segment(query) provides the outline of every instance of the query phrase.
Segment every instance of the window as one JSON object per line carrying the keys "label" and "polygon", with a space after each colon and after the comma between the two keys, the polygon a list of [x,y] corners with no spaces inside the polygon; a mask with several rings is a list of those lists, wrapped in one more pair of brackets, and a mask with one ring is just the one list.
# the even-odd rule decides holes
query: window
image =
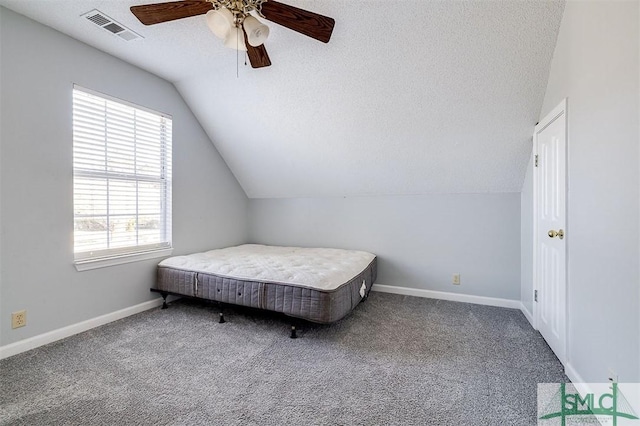
{"label": "window", "polygon": [[74,249],[74,256],[78,269],[83,270],[78,265],[106,260],[111,264],[135,260],[129,256],[155,257],[161,251],[171,248],[171,161],[172,121],[170,116],[124,102],[74,85],[73,94]]}

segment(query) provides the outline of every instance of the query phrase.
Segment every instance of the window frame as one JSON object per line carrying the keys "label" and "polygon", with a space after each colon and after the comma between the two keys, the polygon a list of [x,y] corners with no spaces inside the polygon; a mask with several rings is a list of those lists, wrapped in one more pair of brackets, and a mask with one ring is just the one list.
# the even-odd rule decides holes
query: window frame
{"label": "window frame", "polygon": [[[78,271],[94,269],[167,256],[171,255],[173,249],[172,240],[172,161],[173,117],[169,114],[164,113],[75,84],[73,84],[72,99],[72,109],[73,193],[74,245],[73,249],[74,265]],[[139,174],[135,167],[132,172],[119,172],[107,170],[110,163],[105,159],[105,170],[76,169],[76,105],[75,96],[76,91],[137,110],[169,120],[170,131],[163,130],[159,138],[161,145],[158,149],[158,154],[160,158],[160,172],[158,176]],[[108,224],[110,218],[119,216],[110,212],[108,207],[105,215],[76,215],[76,201],[77,195],[76,178],[104,180],[108,186],[111,178],[114,181],[136,183],[135,199],[137,219],[140,200],[137,183],[143,182],[160,184],[161,188],[160,227],[161,242],[140,245],[138,240],[135,245],[112,248],[76,252],[76,243],[77,231],[75,223],[78,216],[88,217],[106,216]],[[140,147],[137,137],[136,129],[132,133],[133,140],[132,145],[134,150]],[[136,229],[136,239],[140,236]],[[111,201],[107,198],[107,207]],[[144,148],[149,148],[145,143]]]}

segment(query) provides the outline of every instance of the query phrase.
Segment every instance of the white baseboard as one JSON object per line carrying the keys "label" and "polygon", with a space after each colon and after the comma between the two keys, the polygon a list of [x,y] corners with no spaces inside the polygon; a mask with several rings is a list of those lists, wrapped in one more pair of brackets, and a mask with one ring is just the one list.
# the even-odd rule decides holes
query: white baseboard
{"label": "white baseboard", "polygon": [[585,381],[583,379],[573,367],[571,363],[567,362],[565,366],[565,373],[570,380],[576,387],[581,394],[587,393],[587,389],[581,389],[578,386],[581,384],[585,384]]}
{"label": "white baseboard", "polygon": [[158,298],[153,300],[145,302],[107,314],[61,328],[32,337],[0,347],[0,360],[35,348],[36,348],[71,336],[100,326],[153,308],[162,305],[162,299]]}
{"label": "white baseboard", "polygon": [[[565,366],[565,373],[575,387],[582,398],[589,394],[593,394],[594,390],[602,392],[602,383],[587,383],[579,374],[569,361]],[[624,391],[626,396],[633,395],[638,395],[640,392],[640,384],[635,382],[629,383],[622,382],[618,384],[620,392]],[[640,412],[640,398],[632,397],[627,401],[635,413]],[[596,416],[601,426],[605,426],[610,424],[610,419],[606,419],[607,415],[602,417]],[[608,389],[609,383],[605,381],[604,382]],[[630,394],[627,393],[629,390]]]}
{"label": "white baseboard", "polygon": [[580,395],[583,397],[588,394],[593,393],[589,383],[585,383],[584,379],[583,379],[568,361],[565,365],[565,373]]}
{"label": "white baseboard", "polygon": [[527,309],[523,303],[520,303],[520,309],[523,314],[526,318],[532,327],[535,329],[534,321],[533,320],[533,316],[531,312]]}
{"label": "white baseboard", "polygon": [[518,300],[514,300],[462,294],[445,292],[387,285],[375,284],[371,287],[373,291],[429,298],[468,303],[508,308],[521,309],[521,302]]}

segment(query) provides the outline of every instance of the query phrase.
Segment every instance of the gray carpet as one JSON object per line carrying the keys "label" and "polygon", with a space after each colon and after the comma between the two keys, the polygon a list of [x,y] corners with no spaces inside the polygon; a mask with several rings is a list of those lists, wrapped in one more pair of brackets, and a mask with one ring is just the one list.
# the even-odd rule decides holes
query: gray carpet
{"label": "gray carpet", "polygon": [[536,423],[536,383],[568,381],[560,363],[519,311],[515,310],[371,292],[370,298],[344,319],[330,326],[305,323],[298,339],[288,339],[289,320],[273,314],[237,308],[224,308],[228,323],[218,324],[216,307],[192,301],[174,301],[168,310],[154,309],[10,358],[0,361],[0,425],[450,425],[532,425]]}

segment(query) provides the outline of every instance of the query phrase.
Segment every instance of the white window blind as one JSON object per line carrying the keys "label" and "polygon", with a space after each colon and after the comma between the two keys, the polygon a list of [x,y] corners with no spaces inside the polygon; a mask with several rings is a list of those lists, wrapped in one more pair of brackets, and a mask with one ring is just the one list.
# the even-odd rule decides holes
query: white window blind
{"label": "white window blind", "polygon": [[74,178],[74,252],[76,261],[99,259],[153,251],[171,247],[171,168],[172,120],[170,116],[124,102],[74,85],[73,96],[73,156]]}

